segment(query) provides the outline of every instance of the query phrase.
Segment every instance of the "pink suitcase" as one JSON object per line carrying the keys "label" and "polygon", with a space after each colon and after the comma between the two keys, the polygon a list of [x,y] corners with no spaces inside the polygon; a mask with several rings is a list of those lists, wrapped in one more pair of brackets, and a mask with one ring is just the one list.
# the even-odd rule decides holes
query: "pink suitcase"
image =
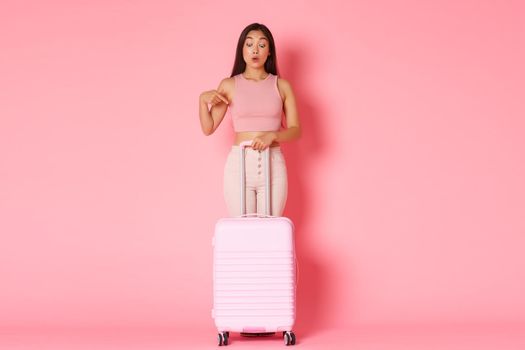
{"label": "pink suitcase", "polygon": [[[228,345],[230,332],[255,333],[282,332],[286,345],[294,345],[296,340],[292,330],[295,320],[296,268],[294,241],[294,226],[288,218],[282,217],[245,215],[245,189],[244,171],[241,171],[241,212],[239,217],[223,218],[217,222],[213,239],[214,252],[213,285],[213,308],[212,313],[218,332],[218,345]],[[266,166],[266,213],[269,213],[269,184],[270,180],[269,149],[265,149],[264,154]],[[241,169],[244,170],[244,149],[252,142],[243,142],[240,147]]]}

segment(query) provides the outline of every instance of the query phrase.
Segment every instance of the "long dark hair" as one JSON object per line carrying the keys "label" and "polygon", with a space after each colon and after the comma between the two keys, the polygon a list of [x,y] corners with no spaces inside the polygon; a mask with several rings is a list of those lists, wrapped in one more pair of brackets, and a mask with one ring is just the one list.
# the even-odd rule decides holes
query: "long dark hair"
{"label": "long dark hair", "polygon": [[237,46],[235,59],[231,75],[231,77],[244,72],[246,68],[246,63],[243,58],[243,49],[244,43],[249,32],[253,30],[259,30],[268,38],[269,42],[269,49],[270,55],[268,56],[264,66],[266,71],[275,75],[278,75],[277,63],[277,59],[275,45],[273,37],[269,29],[265,25],[258,23],[252,23],[245,28],[241,33],[238,42]]}

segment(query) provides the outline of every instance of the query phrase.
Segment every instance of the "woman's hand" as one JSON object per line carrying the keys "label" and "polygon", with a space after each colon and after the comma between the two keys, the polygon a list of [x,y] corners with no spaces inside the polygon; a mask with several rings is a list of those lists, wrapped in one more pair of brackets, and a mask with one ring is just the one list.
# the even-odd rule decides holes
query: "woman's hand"
{"label": "woman's hand", "polygon": [[211,104],[212,106],[223,102],[227,104],[229,104],[229,103],[226,97],[218,92],[217,90],[209,90],[211,91],[206,91],[200,94],[200,101],[205,103],[207,104]]}
{"label": "woman's hand", "polygon": [[252,142],[251,146],[254,150],[258,150],[262,151],[268,147],[276,140],[277,136],[278,135],[274,132],[267,132],[262,135],[254,138]]}

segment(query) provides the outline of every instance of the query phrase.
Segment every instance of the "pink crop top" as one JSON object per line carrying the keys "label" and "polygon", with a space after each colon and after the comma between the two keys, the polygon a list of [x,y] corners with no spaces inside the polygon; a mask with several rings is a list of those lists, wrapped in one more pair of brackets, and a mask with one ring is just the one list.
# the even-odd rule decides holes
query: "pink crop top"
{"label": "pink crop top", "polygon": [[252,131],[278,131],[281,125],[283,109],[283,103],[277,85],[277,76],[270,73],[265,79],[260,81],[254,81],[246,79],[242,74],[234,75],[235,85],[234,95],[229,107],[235,132]]}

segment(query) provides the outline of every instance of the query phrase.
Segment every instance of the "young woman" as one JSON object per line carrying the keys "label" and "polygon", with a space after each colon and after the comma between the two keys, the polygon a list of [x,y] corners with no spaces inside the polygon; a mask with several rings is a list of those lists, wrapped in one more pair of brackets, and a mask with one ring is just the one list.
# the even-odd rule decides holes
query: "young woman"
{"label": "young woman", "polygon": [[[270,146],[271,198],[271,215],[281,216],[286,203],[288,186],[285,160],[280,148],[280,143],[300,138],[301,131],[295,98],[290,83],[278,76],[276,51],[273,37],[269,29],[264,24],[254,23],[249,25],[241,32],[237,47],[235,60],[231,76],[222,80],[217,89],[203,92],[199,99],[201,128],[205,135],[211,135],[219,126],[229,107],[235,133],[234,143],[226,161],[224,172],[224,196],[230,216],[237,216],[241,214],[240,194],[240,163],[239,144],[244,141],[251,141],[251,147],[246,148],[245,160],[246,172],[246,213],[264,214],[265,192],[264,165],[261,152]],[[283,111],[286,119],[285,128],[283,122]]]}

